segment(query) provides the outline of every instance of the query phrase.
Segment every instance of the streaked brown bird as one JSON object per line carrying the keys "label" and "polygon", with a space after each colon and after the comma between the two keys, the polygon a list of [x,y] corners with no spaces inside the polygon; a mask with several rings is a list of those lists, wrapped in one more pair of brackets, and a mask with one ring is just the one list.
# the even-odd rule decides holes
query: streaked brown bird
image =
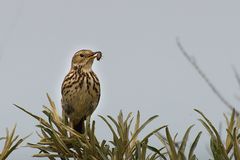
{"label": "streaked brown bird", "polygon": [[88,116],[90,116],[96,108],[99,102],[100,96],[100,85],[99,80],[95,73],[92,70],[92,65],[95,58],[100,61],[102,54],[100,51],[94,52],[90,50],[80,50],[74,54],[72,59],[71,68],[69,72],[64,79],[61,90],[62,96],[62,101],[61,99],[62,105],[63,113],[68,119],[69,117],[70,124],[74,129],[80,133],[84,133],[84,122]]}

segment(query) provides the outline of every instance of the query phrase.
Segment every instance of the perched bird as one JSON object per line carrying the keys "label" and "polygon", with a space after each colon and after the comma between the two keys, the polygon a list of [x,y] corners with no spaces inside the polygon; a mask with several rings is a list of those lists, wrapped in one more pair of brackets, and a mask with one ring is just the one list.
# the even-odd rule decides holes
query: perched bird
{"label": "perched bird", "polygon": [[92,70],[92,65],[95,58],[100,61],[102,54],[100,51],[94,52],[90,50],[80,50],[74,54],[72,59],[71,68],[69,72],[64,79],[61,90],[62,96],[62,101],[61,99],[62,105],[63,113],[68,119],[69,117],[70,124],[74,129],[80,133],[84,133],[84,122],[88,116],[90,116],[96,108],[99,102],[100,96],[100,85],[99,80],[95,73]]}

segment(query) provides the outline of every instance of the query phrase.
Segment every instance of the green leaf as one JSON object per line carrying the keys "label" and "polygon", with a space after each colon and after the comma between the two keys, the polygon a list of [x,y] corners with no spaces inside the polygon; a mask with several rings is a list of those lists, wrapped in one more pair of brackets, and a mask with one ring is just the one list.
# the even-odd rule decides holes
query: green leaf
{"label": "green leaf", "polygon": [[195,125],[191,125],[187,130],[185,133],[184,138],[183,136],[182,142],[179,149],[178,154],[178,155],[183,154],[184,154],[187,142],[191,128]]}
{"label": "green leaf", "polygon": [[199,140],[202,133],[203,132],[199,132],[191,146],[190,149],[188,157],[189,160],[194,159],[196,158],[194,154],[194,151],[197,145]]}
{"label": "green leaf", "polygon": [[171,160],[177,160],[178,157],[177,154],[175,147],[175,144],[170,134],[168,127],[166,127],[166,135],[168,143],[170,148],[170,152],[169,155]]}

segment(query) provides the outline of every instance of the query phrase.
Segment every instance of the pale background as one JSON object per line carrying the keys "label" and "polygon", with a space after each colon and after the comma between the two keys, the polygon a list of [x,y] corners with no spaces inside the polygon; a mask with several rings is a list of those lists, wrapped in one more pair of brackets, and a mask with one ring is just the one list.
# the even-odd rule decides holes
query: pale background
{"label": "pale background", "polygon": [[[239,1],[207,0],[196,1],[188,0],[173,0],[165,1],[161,0],[149,1],[138,0],[132,1],[86,1],[74,0],[70,1],[64,0],[43,0],[39,1],[31,0],[0,0],[0,91],[1,97],[0,104],[1,108],[0,117],[0,135],[4,135],[6,127],[11,127],[17,122],[17,133],[24,136],[35,131],[36,122],[31,118],[16,108],[11,104],[15,103],[39,115],[43,104],[49,104],[45,95],[47,91],[59,107],[60,112],[60,89],[61,83],[70,66],[71,57],[76,50],[83,48],[102,51],[104,56],[103,60],[94,64],[94,69],[101,80],[102,88],[102,95],[100,103],[93,117],[97,122],[97,133],[100,138],[111,136],[97,114],[105,115],[110,114],[114,116],[122,109],[124,113],[141,111],[143,120],[157,113],[160,117],[146,129],[146,131],[168,123],[172,134],[179,132],[180,137],[189,125],[196,124],[192,136],[204,128],[196,121],[199,117],[192,109],[197,108],[204,112],[216,126],[224,122],[223,113],[229,113],[228,109],[219,101],[206,84],[186,60],[178,49],[175,39],[179,36],[187,51],[194,56],[197,62],[223,95],[233,104],[237,106],[239,102],[234,96],[240,95],[238,86],[230,65],[234,65],[240,70],[240,41]],[[197,149],[199,159],[206,159],[211,155],[207,152],[208,136],[205,130]],[[38,152],[27,148],[21,148],[9,158],[15,160],[30,160],[33,153]],[[26,142],[37,141],[36,136],[31,136]]]}

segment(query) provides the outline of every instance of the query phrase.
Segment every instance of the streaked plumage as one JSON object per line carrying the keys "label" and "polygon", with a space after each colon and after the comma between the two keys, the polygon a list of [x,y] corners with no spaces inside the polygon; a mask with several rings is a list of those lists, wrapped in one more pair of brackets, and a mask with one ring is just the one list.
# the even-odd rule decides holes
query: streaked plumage
{"label": "streaked plumage", "polygon": [[62,96],[62,107],[64,114],[68,117],[73,128],[82,134],[84,131],[84,121],[86,117],[91,115],[96,108],[98,104],[100,97],[100,84],[98,79],[96,75],[92,70],[92,65],[95,58],[100,59],[102,55],[101,52],[93,52],[90,50],[80,50],[74,54],[70,71],[66,76],[62,84],[62,90],[61,88]]}

